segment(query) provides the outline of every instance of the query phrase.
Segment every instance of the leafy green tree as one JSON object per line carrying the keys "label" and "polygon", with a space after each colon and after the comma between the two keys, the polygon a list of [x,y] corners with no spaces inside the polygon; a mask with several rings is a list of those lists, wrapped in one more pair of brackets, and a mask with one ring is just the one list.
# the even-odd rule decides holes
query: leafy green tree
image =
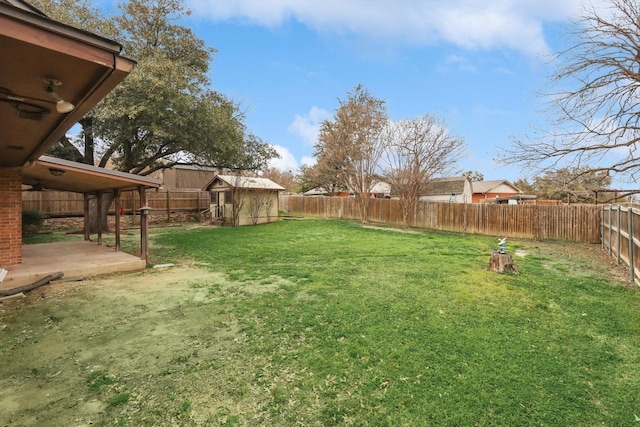
{"label": "leafy green tree", "polygon": [[[123,53],[139,62],[134,71],[81,122],[84,127],[90,120],[91,128],[82,132],[99,141],[97,148],[99,166],[114,164],[119,170],[141,174],[148,174],[161,167],[169,167],[177,163],[200,164],[236,170],[244,167],[254,170],[266,167],[268,160],[278,155],[273,149],[247,130],[239,105],[217,92],[211,90],[208,76],[209,68],[215,49],[208,47],[187,28],[178,23],[191,12],[184,8],[181,0],[130,0],[118,5],[121,14],[111,19],[86,0],[34,0],[34,5],[53,18],[117,40],[123,44]],[[79,142],[64,140],[60,145],[68,150]]]}
{"label": "leafy green tree", "polygon": [[326,164],[328,159],[320,158],[317,163],[311,166],[306,165],[300,166],[300,173],[297,178],[298,188],[298,192],[305,192],[316,188],[320,188],[332,195],[340,191],[348,191],[345,187],[339,184],[337,180],[337,172]]}
{"label": "leafy green tree", "polygon": [[[82,28],[104,37],[116,40],[120,38],[120,33],[115,20],[108,17],[89,0],[29,0],[29,3],[53,19],[78,28]],[[80,120],[81,130],[80,134],[69,139],[66,135],[55,145],[51,148],[47,154],[52,156],[94,165],[95,135],[93,128],[93,120],[95,112],[91,111]]]}
{"label": "leafy green tree", "polygon": [[208,89],[210,84],[207,74],[214,49],[208,47],[187,28],[175,23],[188,14],[179,0],[130,0],[121,6],[123,14],[116,19],[123,34],[124,53],[138,60],[137,68],[98,107],[96,128],[106,143],[99,164],[104,167],[110,160],[119,170],[146,175],[160,168],[170,167],[176,164],[199,164],[221,168],[239,169],[244,168],[252,169],[264,167],[266,163],[262,157],[253,162],[252,156],[275,157],[275,151],[247,131],[239,107],[221,94]]}
{"label": "leafy green tree", "polygon": [[[108,19],[84,0],[76,4],[69,0],[38,0],[43,11],[65,22],[85,28],[116,39],[124,45],[123,54],[139,62],[133,72],[87,115],[82,120],[82,141],[62,140],[56,150],[63,152],[66,158],[82,158],[84,162],[104,167],[110,164],[119,170],[143,175],[178,164],[194,164],[234,170],[248,169],[257,170],[266,168],[269,159],[278,156],[274,149],[246,129],[245,118],[238,105],[221,94],[210,89],[209,66],[215,49],[208,47],[179,21],[190,13],[182,7],[182,0],[130,0],[119,5],[120,14],[113,19]],[[103,206],[108,209],[113,195],[105,195]],[[84,153],[73,153],[72,147],[84,145]]]}
{"label": "leafy green tree", "polygon": [[483,173],[478,171],[469,170],[465,172],[464,171],[463,176],[465,176],[470,179],[469,180],[473,182],[477,182],[484,181],[484,175]]}
{"label": "leafy green tree", "polygon": [[315,151],[318,161],[315,167],[319,176],[325,177],[334,177],[334,184],[345,188],[354,195],[359,208],[360,218],[363,223],[367,222],[370,202],[370,193],[377,178],[376,174],[383,151],[383,145],[380,135],[387,122],[387,118],[385,102],[374,97],[361,85],[357,85],[353,91],[347,93],[347,98],[339,101],[339,106],[333,118],[322,122]]}
{"label": "leafy green tree", "polygon": [[532,195],[536,195],[537,193],[537,189],[535,185],[529,182],[527,178],[520,178],[513,182],[515,186],[523,192],[523,194]]}
{"label": "leafy green tree", "polygon": [[608,189],[612,181],[606,170],[594,171],[586,167],[584,168],[564,168],[548,172],[541,176],[534,178],[534,186],[536,189],[536,193],[541,199],[560,200],[568,200],[570,195],[573,201],[586,202],[595,202],[595,192],[598,190]]}

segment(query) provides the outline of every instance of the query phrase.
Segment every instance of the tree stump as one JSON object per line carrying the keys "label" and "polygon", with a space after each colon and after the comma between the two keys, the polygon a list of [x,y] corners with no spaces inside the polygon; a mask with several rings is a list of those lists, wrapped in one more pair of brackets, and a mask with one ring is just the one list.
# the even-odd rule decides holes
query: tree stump
{"label": "tree stump", "polygon": [[512,273],[520,273],[516,267],[513,263],[513,259],[511,254],[505,253],[501,253],[498,251],[493,251],[491,257],[489,264],[489,270],[499,273],[509,272]]}

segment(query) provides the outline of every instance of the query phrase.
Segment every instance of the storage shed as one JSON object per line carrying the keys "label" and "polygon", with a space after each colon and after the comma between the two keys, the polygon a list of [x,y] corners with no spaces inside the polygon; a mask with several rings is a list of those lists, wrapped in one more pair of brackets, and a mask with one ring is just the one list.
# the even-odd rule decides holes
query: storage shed
{"label": "storage shed", "polygon": [[212,221],[224,225],[238,226],[243,225],[253,225],[273,222],[277,220],[279,211],[278,200],[278,193],[286,189],[267,178],[227,175],[217,175],[205,186],[204,190],[210,192],[211,202],[210,206]]}

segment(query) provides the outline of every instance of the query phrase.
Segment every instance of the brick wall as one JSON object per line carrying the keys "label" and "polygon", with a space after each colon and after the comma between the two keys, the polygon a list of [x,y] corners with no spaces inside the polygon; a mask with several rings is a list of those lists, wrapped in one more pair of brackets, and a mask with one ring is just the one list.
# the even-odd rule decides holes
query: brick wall
{"label": "brick wall", "polygon": [[0,170],[0,268],[22,263],[22,206],[21,183],[21,171],[18,169],[12,170]]}

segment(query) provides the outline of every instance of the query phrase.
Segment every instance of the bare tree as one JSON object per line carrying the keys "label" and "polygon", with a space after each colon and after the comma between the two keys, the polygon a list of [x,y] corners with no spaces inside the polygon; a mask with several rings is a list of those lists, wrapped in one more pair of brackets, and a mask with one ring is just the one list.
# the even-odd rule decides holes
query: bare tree
{"label": "bare tree", "polygon": [[250,196],[249,205],[248,203],[247,211],[253,225],[258,224],[262,212],[265,211],[265,216],[269,216],[270,207],[273,206],[273,202],[269,207],[270,198],[268,192],[262,191],[253,191]]}
{"label": "bare tree", "polygon": [[346,100],[339,100],[340,105],[332,120],[325,120],[321,125],[315,154],[318,159],[317,167],[325,175],[335,176],[336,185],[346,188],[349,192],[354,194],[362,222],[367,223],[370,201],[370,192],[376,180],[376,173],[383,150],[383,145],[379,136],[387,121],[385,102],[376,98],[369,93],[362,85],[358,85],[354,90],[348,93]]}
{"label": "bare tree", "polygon": [[404,227],[408,227],[410,214],[414,214],[418,199],[424,191],[432,177],[444,174],[451,173],[451,169],[464,154],[465,146],[463,139],[451,135],[447,127],[431,116],[425,115],[412,119],[404,120],[389,124],[385,130],[384,137],[386,148],[382,169],[384,178],[391,186],[394,193],[398,195]]}
{"label": "bare tree", "polygon": [[270,168],[263,172],[261,176],[269,179],[284,187],[287,192],[295,192],[299,184],[296,182],[296,178],[291,170],[286,171],[282,171],[275,168]]}
{"label": "bare tree", "polygon": [[276,194],[276,197],[272,197],[272,195],[267,193],[266,201],[265,201],[264,205],[266,212],[267,223],[271,222],[270,217],[271,219],[271,214],[274,206],[278,200]]}
{"label": "bare tree", "polygon": [[247,194],[247,190],[243,188],[242,183],[245,178],[240,172],[236,172],[233,176],[231,188],[229,190],[231,194],[231,214],[232,226],[236,227],[240,226],[240,215],[244,207]]}
{"label": "bare tree", "polygon": [[596,202],[595,195],[600,191],[608,189],[611,183],[611,178],[607,175],[606,171],[592,171],[585,169],[561,168],[535,177],[533,180],[533,186],[538,197],[544,199],[569,201],[572,195],[576,202]]}
{"label": "bare tree", "polygon": [[553,131],[545,131],[521,140],[515,139],[503,160],[517,162],[532,169],[554,170],[568,165],[581,170],[594,172],[605,171],[636,181],[640,170],[640,159],[636,147],[640,137],[640,99],[637,94],[640,87],[640,3],[636,0],[611,0],[607,9],[586,8],[583,17],[576,22],[571,34],[578,41],[569,48],[559,53],[554,59],[560,64],[552,76],[552,91],[546,94],[550,99],[549,110],[556,119],[551,123]]}

